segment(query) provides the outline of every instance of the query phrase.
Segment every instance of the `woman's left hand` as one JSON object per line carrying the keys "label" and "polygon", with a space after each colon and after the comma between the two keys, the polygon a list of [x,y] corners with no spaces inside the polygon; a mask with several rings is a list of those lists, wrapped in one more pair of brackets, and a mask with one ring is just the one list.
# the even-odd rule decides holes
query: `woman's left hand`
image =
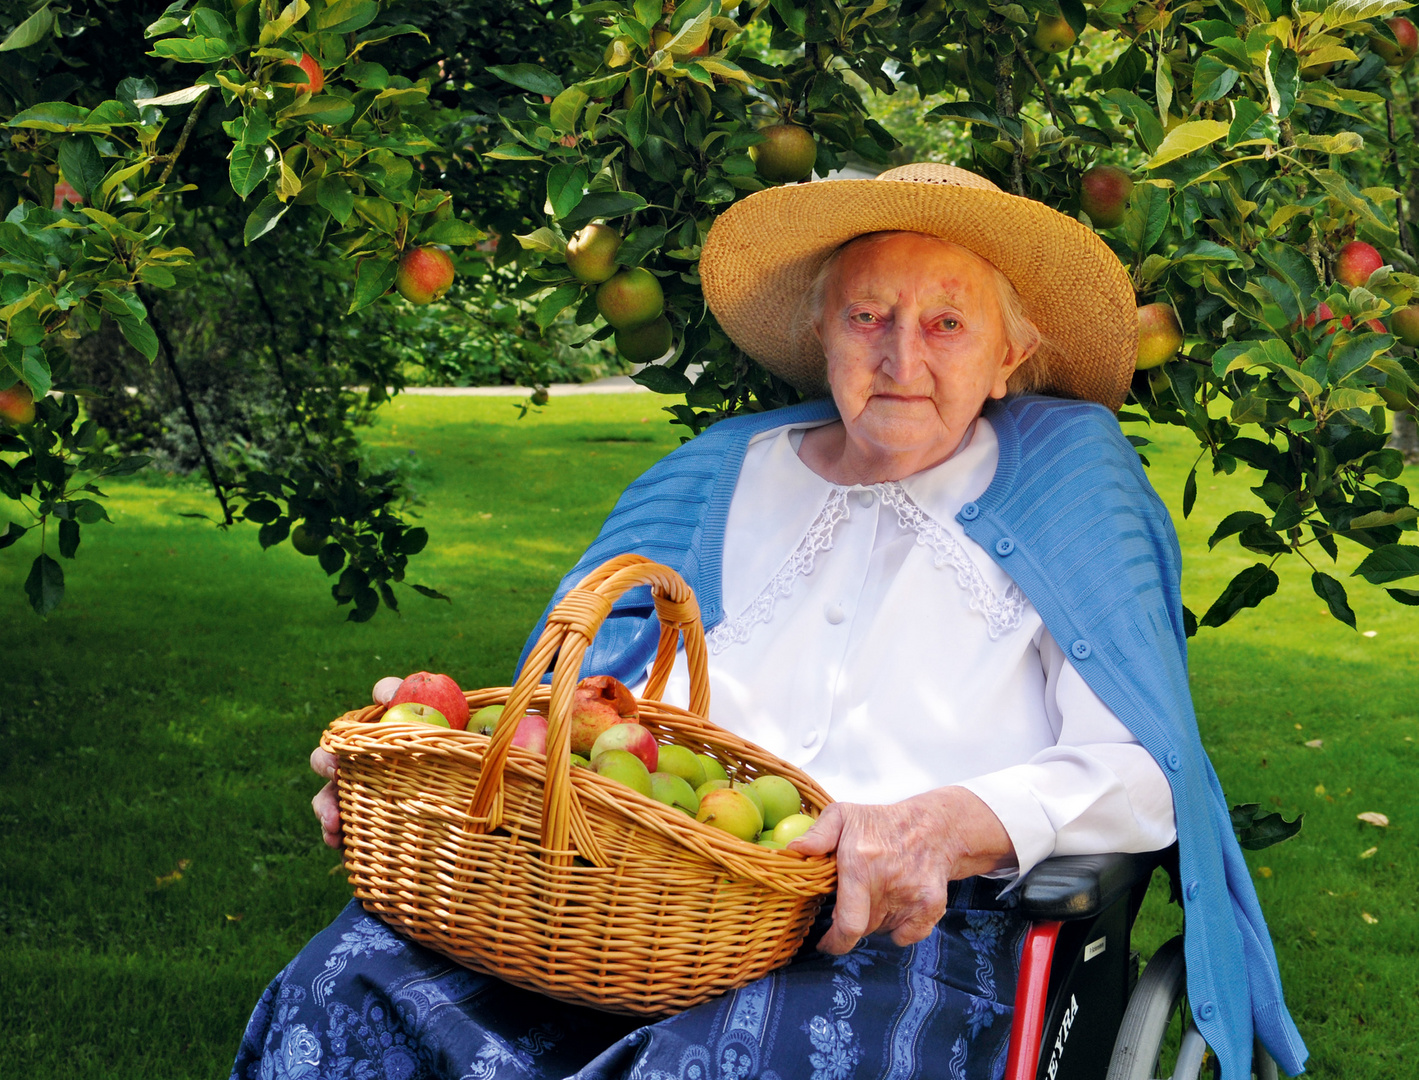
{"label": "woman's left hand", "polygon": [[848,953],[864,936],[889,931],[893,942],[902,947],[925,939],[946,911],[948,882],[1014,864],[1014,848],[1001,822],[983,801],[963,787],[945,787],[890,805],[828,804],[811,829],[788,848],[809,855],[836,853],[838,882],[833,924],[817,946],[822,951],[838,955]]}

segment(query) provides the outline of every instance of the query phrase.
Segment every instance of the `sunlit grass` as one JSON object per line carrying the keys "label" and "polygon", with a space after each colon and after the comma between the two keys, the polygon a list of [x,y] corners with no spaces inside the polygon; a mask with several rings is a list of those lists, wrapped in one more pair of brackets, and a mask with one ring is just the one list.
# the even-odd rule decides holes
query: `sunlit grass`
{"label": "sunlit grass", "polygon": [[[113,526],[87,527],[64,606],[45,623],[30,615],[19,587],[34,549],[30,538],[0,555],[0,620],[6,690],[0,716],[0,1077],[223,1077],[260,988],[349,896],[334,854],[320,846],[307,803],[318,785],[304,763],[326,721],[363,701],[376,677],[423,668],[452,672],[467,686],[507,684],[525,635],[559,577],[579,554],[627,481],[679,441],[652,396],[566,398],[524,421],[498,399],[406,397],[387,406],[367,440],[390,457],[411,451],[430,547],[412,562],[410,578],[450,594],[448,605],[400,589],[402,611],[361,626],[344,622],[318,566],[285,546],[261,553],[251,527],[225,532],[178,513],[214,511],[200,484],[134,481],[110,486]],[[1350,591],[1365,637],[1329,619],[1303,573],[1284,574],[1280,595],[1193,643],[1193,684],[1204,737],[1231,798],[1308,815],[1299,839],[1249,857],[1277,944],[1290,1001],[1314,1053],[1314,1076],[1381,1078],[1411,1074],[1416,1043],[1408,1022],[1418,986],[1414,833],[1419,643],[1415,614],[1362,585]],[[1230,541],[1208,555],[1205,539],[1248,481],[1203,479],[1193,520],[1182,523],[1188,603],[1200,614],[1235,571],[1256,561]],[[1194,452],[1172,433],[1151,450],[1155,483],[1175,508]],[[1146,908],[1138,939],[1150,948],[1165,937],[1177,913],[1159,901]],[[1385,830],[1355,820],[1363,809],[1391,817]]]}

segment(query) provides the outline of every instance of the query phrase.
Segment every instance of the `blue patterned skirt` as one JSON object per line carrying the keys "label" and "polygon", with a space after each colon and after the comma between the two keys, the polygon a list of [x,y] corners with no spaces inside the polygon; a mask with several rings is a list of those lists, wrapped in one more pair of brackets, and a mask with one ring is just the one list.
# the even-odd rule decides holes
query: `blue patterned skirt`
{"label": "blue patterned skirt", "polygon": [[884,936],[870,937],[843,958],[818,953],[813,946],[829,924],[826,905],[803,949],[788,966],[733,992],[653,1024],[555,1001],[463,968],[397,934],[353,902],[270,983],[253,1013],[233,1067],[232,1080],[548,1080],[906,1080],[910,1078],[997,1080],[1004,1072],[1021,948],[1028,924],[993,882],[972,878],[953,888],[949,909],[929,939],[901,948]]}

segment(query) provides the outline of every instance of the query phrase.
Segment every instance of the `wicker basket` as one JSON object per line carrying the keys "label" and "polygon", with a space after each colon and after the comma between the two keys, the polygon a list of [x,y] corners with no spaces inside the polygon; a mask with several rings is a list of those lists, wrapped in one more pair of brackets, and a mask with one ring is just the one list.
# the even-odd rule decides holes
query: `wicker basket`
{"label": "wicker basket", "polygon": [[[615,1012],[652,1016],[677,1012],[760,977],[789,961],[801,943],[824,896],[835,887],[835,862],[751,845],[570,762],[569,708],[585,652],[616,598],[632,587],[650,584],[661,626],[658,652],[640,709],[641,722],[661,739],[715,755],[738,781],[773,772],[792,780],[815,813],[832,800],[807,774],[708,722],[708,681],[703,630],[693,593],[675,571],[636,556],[619,556],[585,578],[556,606],[514,686],[468,693],[470,709],[506,703],[505,721],[491,737],[415,723],[379,723],[380,705],[353,712],[332,722],[321,745],[338,756],[346,869],[364,907],[420,942],[471,968],[560,999]],[[547,757],[511,746],[515,723],[531,705],[549,716]],[[691,712],[660,703],[682,632],[691,675]],[[550,690],[540,680],[555,657]]]}

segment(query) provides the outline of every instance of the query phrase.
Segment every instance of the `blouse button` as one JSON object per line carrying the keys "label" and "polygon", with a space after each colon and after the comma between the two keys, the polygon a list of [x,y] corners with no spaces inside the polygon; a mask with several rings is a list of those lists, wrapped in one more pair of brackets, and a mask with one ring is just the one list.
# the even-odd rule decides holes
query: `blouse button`
{"label": "blouse button", "polygon": [[1091,646],[1087,640],[1079,639],[1074,642],[1071,646],[1071,653],[1075,659],[1084,660],[1090,656],[1092,651]]}
{"label": "blouse button", "polygon": [[875,499],[875,495],[871,490],[863,489],[856,493],[857,502],[864,508],[871,507]]}
{"label": "blouse button", "polygon": [[1011,554],[1015,547],[1014,541],[1008,537],[1003,537],[996,542],[995,549],[996,553],[1001,556],[1007,556]]}
{"label": "blouse button", "polygon": [[824,615],[827,622],[833,625],[837,625],[843,622],[846,616],[843,608],[840,604],[834,603],[830,603],[824,607]]}
{"label": "blouse button", "polygon": [[802,744],[805,748],[813,746],[816,742],[818,738],[818,732],[816,730],[807,732],[802,741]]}
{"label": "blouse button", "polygon": [[967,502],[961,507],[960,514],[961,518],[968,521],[975,520],[979,515],[980,511],[978,505],[974,502]]}

